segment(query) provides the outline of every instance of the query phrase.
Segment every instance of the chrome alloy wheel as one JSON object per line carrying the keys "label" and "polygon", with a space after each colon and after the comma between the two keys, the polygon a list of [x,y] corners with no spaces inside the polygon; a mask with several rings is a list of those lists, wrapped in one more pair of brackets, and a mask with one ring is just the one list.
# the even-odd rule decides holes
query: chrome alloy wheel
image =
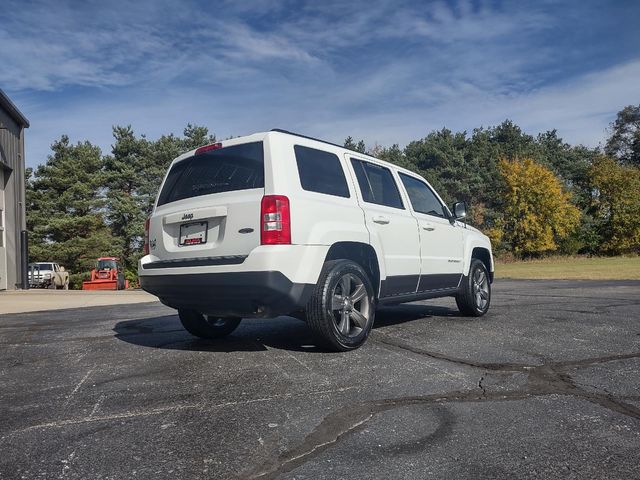
{"label": "chrome alloy wheel", "polygon": [[473,295],[474,295],[477,308],[482,311],[486,308],[489,301],[489,281],[485,271],[480,269],[476,269],[473,275],[472,282]]}
{"label": "chrome alloy wheel", "polygon": [[349,337],[357,337],[367,325],[371,318],[372,310],[372,304],[367,292],[366,288],[362,280],[355,275],[348,273],[340,278],[334,289],[331,308],[338,331],[343,335]]}

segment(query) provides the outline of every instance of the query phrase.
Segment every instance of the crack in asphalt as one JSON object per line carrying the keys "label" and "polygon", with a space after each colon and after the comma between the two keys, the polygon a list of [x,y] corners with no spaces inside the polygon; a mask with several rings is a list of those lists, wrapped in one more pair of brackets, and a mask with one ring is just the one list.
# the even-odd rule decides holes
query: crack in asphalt
{"label": "crack in asphalt", "polygon": [[480,388],[482,392],[482,396],[485,397],[486,397],[487,391],[483,384],[483,383],[485,379],[485,375],[483,375],[478,382],[478,388]]}
{"label": "crack in asphalt", "polygon": [[[447,403],[500,401],[515,401],[549,395],[573,396],[590,402],[617,413],[640,420],[640,408],[615,398],[610,392],[604,394],[591,392],[579,387],[568,372],[606,362],[640,358],[640,352],[560,362],[548,362],[537,365],[510,363],[480,363],[422,349],[409,344],[400,339],[375,331],[369,339],[387,348],[399,349],[440,361],[452,363],[466,367],[484,370],[476,389],[438,394],[365,401],[344,406],[326,416],[305,438],[300,444],[265,462],[254,467],[236,478],[269,480],[296,469],[346,437],[363,429],[367,422],[384,412],[412,405],[422,405],[431,408]],[[513,373],[524,372],[529,376],[525,387],[498,392],[490,392],[484,383],[489,374]],[[442,440],[452,428],[453,420],[446,416],[446,422],[440,414],[439,424],[434,433],[428,435],[417,443],[426,447],[428,442]]]}

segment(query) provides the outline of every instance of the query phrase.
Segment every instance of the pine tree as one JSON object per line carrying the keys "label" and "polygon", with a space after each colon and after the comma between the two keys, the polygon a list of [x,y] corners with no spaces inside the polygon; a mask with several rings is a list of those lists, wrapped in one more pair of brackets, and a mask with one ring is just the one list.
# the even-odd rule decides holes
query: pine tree
{"label": "pine tree", "polygon": [[215,136],[209,134],[208,128],[189,124],[184,130],[184,137],[178,137],[172,134],[164,135],[155,141],[148,141],[145,136],[137,136],[130,126],[123,127],[117,126],[113,128],[114,142],[111,155],[105,158],[105,187],[107,202],[106,215],[107,221],[114,237],[118,239],[123,262],[130,275],[134,276],[138,260],[142,254],[145,219],[151,214],[154,202],[164,176],[172,160],[185,152],[206,144],[215,142]]}
{"label": "pine tree", "polygon": [[113,128],[114,142],[111,155],[104,158],[104,182],[107,202],[106,217],[109,226],[114,237],[118,239],[120,253],[126,270],[136,270],[137,253],[141,252],[144,232],[144,223],[148,209],[149,197],[141,192],[141,188],[146,182],[148,160],[150,152],[149,142],[143,137],[136,137],[130,125],[126,127],[117,126]]}
{"label": "pine tree", "polygon": [[366,147],[365,143],[362,139],[356,143],[352,137],[348,136],[345,140],[343,145],[345,146],[343,147],[362,153],[366,153]]}
{"label": "pine tree", "polygon": [[39,166],[27,181],[27,207],[28,211],[27,226],[30,237],[30,261],[53,261],[59,263],[74,273],[90,270],[98,256],[118,254],[118,242],[111,235],[103,219],[104,201],[102,197],[103,174],[102,169],[103,164],[100,149],[87,141],[72,145],[67,136],[63,136],[52,144],[52,153],[45,164]]}

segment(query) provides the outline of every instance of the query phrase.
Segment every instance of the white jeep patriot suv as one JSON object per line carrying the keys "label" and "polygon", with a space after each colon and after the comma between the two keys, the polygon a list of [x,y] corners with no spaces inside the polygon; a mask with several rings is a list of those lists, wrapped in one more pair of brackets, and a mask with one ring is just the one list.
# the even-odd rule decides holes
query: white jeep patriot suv
{"label": "white jeep patriot suv", "polygon": [[490,303],[493,263],[490,240],[477,230],[458,220],[466,216],[465,203],[455,203],[450,211],[430,185],[419,174],[334,144],[280,130],[272,130],[201,147],[178,157],[172,163],[162,185],[146,229],[145,254],[138,265],[141,288],[159,297],[163,303],[178,310],[182,325],[195,336],[214,339],[231,333],[244,317],[274,317],[287,314],[304,318],[326,347],[337,350],[355,349],[364,343],[373,325],[376,306],[453,295],[462,314],[480,317],[487,312]]}

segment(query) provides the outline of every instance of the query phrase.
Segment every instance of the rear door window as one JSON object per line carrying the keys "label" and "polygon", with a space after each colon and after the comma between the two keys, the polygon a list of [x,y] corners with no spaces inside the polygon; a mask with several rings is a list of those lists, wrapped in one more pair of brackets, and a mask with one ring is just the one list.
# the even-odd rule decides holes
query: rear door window
{"label": "rear door window", "polygon": [[175,164],[169,173],[158,199],[158,206],[183,199],[205,195],[233,191],[260,188],[264,188],[264,155],[262,142],[252,142],[208,151],[185,159]]}
{"label": "rear door window", "polygon": [[388,168],[368,162],[352,158],[351,161],[365,202],[388,206],[393,208],[404,209],[403,203],[397,186],[391,172]]}
{"label": "rear door window", "polygon": [[343,168],[337,155],[332,153],[295,144],[294,148],[301,185],[304,190],[330,195],[349,198],[350,195]]}

